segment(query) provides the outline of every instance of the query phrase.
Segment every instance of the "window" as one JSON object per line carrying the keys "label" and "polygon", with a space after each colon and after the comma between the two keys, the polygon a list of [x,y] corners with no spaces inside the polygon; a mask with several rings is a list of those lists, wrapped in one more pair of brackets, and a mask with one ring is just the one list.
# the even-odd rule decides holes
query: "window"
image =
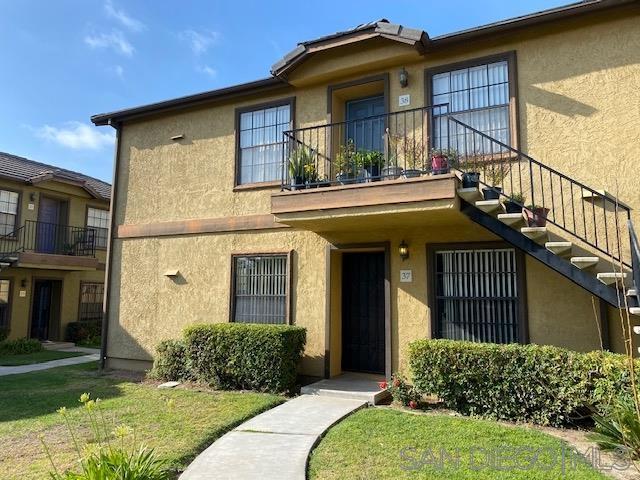
{"label": "window", "polygon": [[10,280],[0,280],[0,328],[10,328]]}
{"label": "window", "polygon": [[288,255],[275,255],[239,256],[233,257],[233,306],[232,321],[242,323],[283,324],[287,323],[288,310],[287,306],[288,298]]}
{"label": "window", "polygon": [[284,145],[283,138],[283,132],[292,128],[291,115],[292,101],[286,103],[266,108],[256,109],[239,113],[239,141],[237,183],[246,184],[277,181],[281,178]]}
{"label": "window", "polygon": [[437,335],[442,338],[479,342],[510,343],[521,341],[520,306],[517,262],[515,250],[510,248],[502,249],[481,249],[441,250],[435,252],[435,310]]}
{"label": "window", "polygon": [[0,236],[4,236],[13,233],[16,229],[16,223],[17,217],[19,193],[5,190],[0,190]]}
{"label": "window", "polygon": [[80,298],[78,319],[79,321],[102,320],[102,311],[104,291],[104,283],[81,283],[80,288]]}
{"label": "window", "polygon": [[106,248],[108,240],[109,216],[109,211],[107,210],[100,209],[89,207],[87,211],[87,227],[92,227],[95,231],[95,244],[96,248]]}
{"label": "window", "polygon": [[491,62],[433,74],[430,79],[432,96],[431,100],[434,107],[433,135],[435,148],[451,147],[463,152],[474,153],[492,153],[496,148],[496,143],[488,141],[484,143],[475,139],[475,144],[464,145],[466,139],[468,144],[476,136],[468,136],[456,131],[456,125],[447,121],[443,115],[449,112],[462,122],[507,145],[511,144],[510,107],[509,61],[505,59],[500,61]]}

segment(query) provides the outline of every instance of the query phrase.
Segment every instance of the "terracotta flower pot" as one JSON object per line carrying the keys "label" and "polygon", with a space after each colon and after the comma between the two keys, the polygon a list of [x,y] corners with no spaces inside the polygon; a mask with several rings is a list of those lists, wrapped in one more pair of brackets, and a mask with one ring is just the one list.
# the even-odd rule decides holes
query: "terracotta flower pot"
{"label": "terracotta flower pot", "polygon": [[539,207],[531,208],[525,208],[524,211],[527,222],[530,227],[542,227],[546,226],[547,216],[550,210],[547,208]]}

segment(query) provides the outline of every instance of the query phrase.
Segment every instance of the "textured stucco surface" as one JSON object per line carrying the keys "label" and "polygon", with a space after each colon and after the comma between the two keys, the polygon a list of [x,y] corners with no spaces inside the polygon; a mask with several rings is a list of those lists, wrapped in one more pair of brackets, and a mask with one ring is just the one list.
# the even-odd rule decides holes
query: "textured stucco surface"
{"label": "textured stucco surface", "polygon": [[[420,57],[407,54],[405,49],[374,44],[369,52],[349,47],[315,59],[300,71],[299,85],[266,95],[124,125],[115,223],[133,225],[185,219],[210,218],[269,213],[270,195],[278,188],[234,192],[234,108],[296,96],[296,127],[323,124],[327,117],[327,85],[383,73],[390,74],[390,107],[396,111],[398,94],[411,94],[411,109],[424,104],[424,69],[506,51],[516,51],[520,148],[537,159],[593,187],[607,189],[636,210],[640,205],[640,192],[634,182],[635,159],[640,156],[640,32],[638,17],[610,16],[601,22],[583,19],[454,48]],[[391,241],[393,368],[402,368],[406,359],[406,347],[411,340],[430,335],[429,312],[426,303],[427,282],[426,243],[482,241],[492,237],[470,222],[448,220],[434,226],[421,228],[413,222],[385,227],[384,219],[361,223],[359,231],[341,230],[323,233],[325,239],[313,233],[294,231],[115,240],[109,356],[149,361],[155,344],[162,338],[178,336],[185,325],[205,321],[228,321],[230,253],[294,249],[294,322],[308,328],[308,346],[303,368],[305,374],[322,375],[325,344],[325,250],[327,242],[344,243]],[[600,347],[590,295],[533,260],[527,259],[528,312],[531,341],[587,350]],[[402,263],[394,252],[403,237],[412,245],[412,258]],[[167,268],[178,268],[184,275],[184,284],[174,283],[161,275]],[[397,72],[402,65],[409,71],[410,85],[403,90],[397,83]],[[412,268],[414,283],[401,285],[397,282],[400,268]],[[386,63],[393,50],[401,59],[391,67]],[[340,341],[333,330],[328,342],[333,350]],[[380,64],[371,65],[370,54],[387,59]],[[339,370],[339,361],[331,357],[331,372]],[[184,134],[186,139],[172,143],[170,136]],[[618,333],[610,317],[612,337]],[[614,337],[611,342],[618,351],[621,345]]]}

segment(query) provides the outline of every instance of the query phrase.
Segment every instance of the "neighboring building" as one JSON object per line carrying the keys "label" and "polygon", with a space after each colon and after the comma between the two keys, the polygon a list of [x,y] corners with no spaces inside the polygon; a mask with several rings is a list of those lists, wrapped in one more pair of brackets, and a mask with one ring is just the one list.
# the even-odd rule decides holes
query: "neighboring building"
{"label": "neighboring building", "polygon": [[[640,158],[640,13],[637,2],[604,0],[584,2],[439,37],[383,20],[303,43],[273,66],[271,78],[141,107],[93,116],[95,125],[111,125],[119,132],[107,301],[108,328],[106,362],[111,367],[148,368],[158,341],[179,336],[185,326],[199,322],[295,323],[308,329],[303,374],[330,377],[346,370],[388,373],[405,366],[408,343],[417,338],[441,337],[482,341],[551,344],[582,351],[604,348],[624,351],[616,307],[621,299],[612,285],[620,259],[630,266],[626,217],[640,206],[635,162]],[[478,202],[478,191],[460,189],[459,173],[432,175],[432,147],[453,147],[461,158],[461,171],[481,170],[483,182],[501,184],[507,199],[523,192],[528,202],[549,208],[547,227],[522,229],[522,215],[505,215],[498,201]]]}
{"label": "neighboring building", "polygon": [[9,338],[24,337],[55,341],[63,340],[67,323],[82,320],[101,320],[102,312],[111,187],[108,183],[81,174],[6,153],[0,153],[0,328],[9,328]]}

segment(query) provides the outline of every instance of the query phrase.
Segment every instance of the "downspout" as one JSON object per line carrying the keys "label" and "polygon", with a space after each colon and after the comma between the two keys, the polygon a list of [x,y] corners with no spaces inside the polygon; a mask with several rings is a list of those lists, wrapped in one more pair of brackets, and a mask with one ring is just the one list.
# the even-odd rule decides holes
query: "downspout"
{"label": "downspout", "polygon": [[103,371],[106,365],[107,356],[109,317],[109,306],[111,287],[110,282],[113,262],[112,259],[112,251],[115,234],[115,212],[117,193],[119,160],[120,154],[121,124],[109,121],[109,125],[113,127],[116,131],[116,137],[114,159],[113,179],[112,183],[110,207],[110,223],[108,235],[107,253],[105,273],[105,293],[103,301],[103,310],[101,334],[101,339],[100,370]]}

